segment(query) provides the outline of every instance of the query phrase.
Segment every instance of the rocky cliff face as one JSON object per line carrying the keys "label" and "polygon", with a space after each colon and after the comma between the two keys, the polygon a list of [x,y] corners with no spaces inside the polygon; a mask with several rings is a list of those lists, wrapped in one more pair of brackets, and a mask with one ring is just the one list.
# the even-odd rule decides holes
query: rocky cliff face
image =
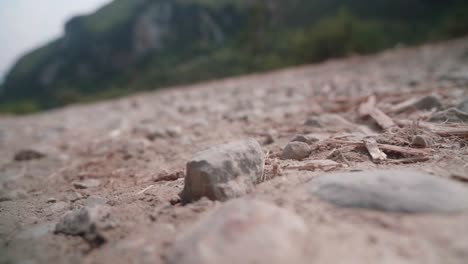
{"label": "rocky cliff face", "polygon": [[12,99],[20,98],[34,88],[33,94],[43,98],[57,96],[54,92],[55,88],[59,86],[79,87],[79,90],[88,90],[87,86],[97,83],[104,83],[109,80],[115,79],[117,75],[131,74],[137,66],[149,58],[158,59],[158,54],[168,53],[201,52],[217,47],[227,41],[227,36],[235,35],[240,20],[243,15],[240,9],[228,4],[215,9],[198,1],[146,0],[133,1],[125,0],[120,0],[112,3],[92,15],[76,17],[70,20],[65,26],[65,35],[61,38],[46,46],[23,57],[15,66],[7,77],[5,83],[6,89],[2,95],[3,98]]}

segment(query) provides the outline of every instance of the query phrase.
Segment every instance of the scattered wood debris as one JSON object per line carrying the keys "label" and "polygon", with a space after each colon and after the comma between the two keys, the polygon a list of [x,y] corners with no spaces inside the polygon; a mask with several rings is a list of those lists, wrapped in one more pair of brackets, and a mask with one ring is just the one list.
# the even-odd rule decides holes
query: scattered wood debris
{"label": "scattered wood debris", "polygon": [[400,120],[396,122],[401,126],[416,126],[427,129],[431,132],[439,136],[444,137],[449,137],[453,136],[463,138],[468,138],[468,124],[437,124],[426,122],[421,121],[417,122],[409,120]]}
{"label": "scattered wood debris", "polygon": [[[378,147],[382,150],[391,151],[412,156],[426,156],[431,154],[433,150],[427,148],[423,149],[418,149],[386,144],[377,144]],[[330,141],[330,143],[346,145],[352,145],[365,147],[363,142],[355,141],[337,140],[335,139]]]}
{"label": "scattered wood debris", "polygon": [[379,149],[378,144],[374,138],[364,138],[363,141],[364,145],[368,151],[373,161],[383,161],[387,159],[387,155],[382,151]]}
{"label": "scattered wood debris", "polygon": [[[433,149],[423,148],[425,149],[417,149],[413,148],[394,145],[384,144],[380,144],[376,142],[374,138],[367,138],[362,141],[357,141],[335,140],[329,141],[333,144],[348,145],[352,145],[356,147],[362,147],[366,149],[374,162],[383,162],[393,164],[403,164],[421,162],[429,160]],[[401,159],[388,159],[387,154],[392,152],[401,154],[405,158]]]}
{"label": "scattered wood debris", "polygon": [[347,159],[343,153],[343,148],[337,149],[338,148],[334,148],[326,157],[326,158],[332,160],[337,161],[337,160],[342,162],[349,166],[351,166],[351,164],[348,159]]}
{"label": "scattered wood debris", "polygon": [[358,111],[361,118],[369,116],[382,128],[385,130],[390,128],[396,126],[396,125],[393,120],[376,106],[376,97],[373,95],[368,98],[368,100],[360,105]]}

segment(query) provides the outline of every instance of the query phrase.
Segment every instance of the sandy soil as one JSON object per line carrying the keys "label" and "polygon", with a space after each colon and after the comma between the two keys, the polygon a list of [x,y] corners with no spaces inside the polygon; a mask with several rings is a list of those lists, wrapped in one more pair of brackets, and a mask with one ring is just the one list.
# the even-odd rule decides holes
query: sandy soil
{"label": "sandy soil", "polygon": [[[235,139],[255,137],[268,154],[265,178],[248,197],[260,199],[294,211],[305,220],[309,230],[308,263],[468,263],[468,214],[432,215],[387,213],[367,210],[337,208],[310,195],[303,188],[313,178],[326,176],[329,170],[289,170],[288,166],[304,164],[309,160],[326,158],[333,149],[339,149],[345,158],[344,166],[332,171],[367,170],[377,168],[410,167],[451,179],[466,185],[462,178],[468,179],[468,145],[466,140],[456,137],[434,138],[433,151],[427,161],[407,164],[391,162],[373,162],[366,151],[339,144],[315,143],[312,156],[303,161],[280,160],[277,156],[294,135],[312,132],[323,137],[354,136],[356,132],[371,131],[382,141],[406,147],[414,127],[407,127],[395,132],[383,132],[373,124],[359,118],[357,109],[369,94],[376,94],[379,107],[395,120],[423,120],[431,115],[431,111],[408,111],[390,114],[391,107],[410,98],[436,93],[440,96],[445,107],[453,106],[468,95],[468,38],[452,42],[409,49],[401,48],[370,57],[356,57],[269,73],[209,82],[187,87],[177,87],[89,105],[77,105],[24,117],[0,117],[0,263],[165,263],[165,255],[177,236],[191,227],[195,222],[220,204],[206,199],[184,206],[175,201],[184,184],[183,173],[186,163],[196,151]],[[54,227],[64,213],[84,205],[94,196],[100,196],[111,209],[112,226],[102,231],[108,242],[94,249],[80,237],[53,234]],[[306,119],[330,113],[337,114],[354,124],[346,127],[336,123],[321,127],[304,126]],[[20,161],[13,159],[21,150],[34,150],[46,156]],[[100,186],[81,189],[75,183],[88,179],[97,179]],[[403,158],[393,154],[392,160]]]}

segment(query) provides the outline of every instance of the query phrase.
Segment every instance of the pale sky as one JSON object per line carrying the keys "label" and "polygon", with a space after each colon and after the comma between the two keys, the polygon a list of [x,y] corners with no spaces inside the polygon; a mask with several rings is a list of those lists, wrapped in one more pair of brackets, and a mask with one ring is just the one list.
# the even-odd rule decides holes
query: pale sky
{"label": "pale sky", "polygon": [[90,13],[112,0],[0,0],[0,82],[10,68],[20,56],[62,35],[64,23],[74,15]]}

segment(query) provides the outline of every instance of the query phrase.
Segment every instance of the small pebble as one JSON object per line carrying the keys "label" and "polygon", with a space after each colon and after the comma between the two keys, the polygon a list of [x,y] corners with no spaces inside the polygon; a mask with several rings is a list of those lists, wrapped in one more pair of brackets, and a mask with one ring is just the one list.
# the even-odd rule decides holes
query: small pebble
{"label": "small pebble", "polygon": [[315,137],[314,136],[309,134],[310,135],[297,135],[290,141],[293,142],[303,142],[308,144],[312,144],[319,141],[319,139]]}
{"label": "small pebble", "polygon": [[73,186],[78,189],[82,189],[93,188],[100,186],[100,181],[96,179],[88,179],[81,181],[73,182]]}
{"label": "small pebble", "polygon": [[15,154],[14,159],[16,161],[27,161],[31,160],[44,158],[46,155],[42,153],[35,150],[27,149],[25,150],[21,150]]}
{"label": "small pebble", "polygon": [[53,197],[49,197],[46,202],[49,203],[53,203],[57,202],[57,199]]}
{"label": "small pebble", "polygon": [[311,149],[309,145],[303,142],[291,142],[287,144],[287,145],[283,150],[281,157],[283,159],[302,160],[308,157],[311,153]]}
{"label": "small pebble", "polygon": [[166,134],[170,137],[178,137],[182,135],[182,129],[179,127],[175,126],[173,127],[168,127],[166,130]]}
{"label": "small pebble", "polygon": [[430,141],[426,136],[416,135],[418,136],[414,136],[411,143],[412,146],[420,148],[426,148],[430,146]]}

